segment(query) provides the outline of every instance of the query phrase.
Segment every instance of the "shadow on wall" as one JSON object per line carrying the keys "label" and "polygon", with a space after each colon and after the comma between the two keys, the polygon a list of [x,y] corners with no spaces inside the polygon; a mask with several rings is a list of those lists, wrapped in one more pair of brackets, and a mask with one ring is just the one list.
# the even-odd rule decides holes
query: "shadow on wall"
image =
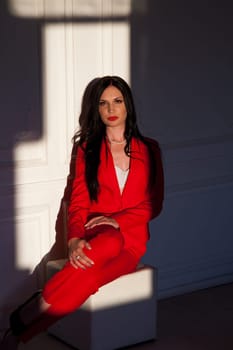
{"label": "shadow on wall", "polygon": [[151,0],[139,2],[135,0],[132,4],[131,39],[131,70],[132,84],[136,99],[142,125],[146,133],[158,138],[161,143],[179,143],[207,137],[215,137],[227,132],[232,136],[232,95],[233,91],[232,82],[232,67],[233,49],[232,40],[233,26],[231,16],[233,8],[232,2],[228,0],[218,1],[197,0],[193,1],[177,0],[179,1],[165,0],[155,1]]}
{"label": "shadow on wall", "polygon": [[15,209],[16,205],[15,201],[14,150],[16,143],[23,141],[31,141],[39,139],[43,132],[43,125],[41,111],[41,74],[40,47],[36,46],[39,33],[39,24],[32,21],[25,22],[10,16],[7,11],[7,2],[3,0],[0,4],[0,42],[1,48],[0,63],[0,95],[1,117],[0,140],[1,164],[0,182],[1,184],[1,206],[0,210],[1,232],[1,238],[0,255],[1,259],[0,268],[0,277],[2,282],[1,293],[1,305],[6,295],[9,299],[9,290],[17,288],[19,281],[25,280],[25,284],[30,283],[27,279],[29,271],[16,269],[15,233],[16,217]]}
{"label": "shadow on wall", "polygon": [[[1,48],[0,63],[0,97],[1,115],[0,142],[1,164],[0,181],[1,205],[0,210],[1,236],[0,255],[1,259],[0,266],[0,278],[2,282],[0,301],[1,309],[7,311],[9,302],[13,304],[19,299],[30,294],[39,283],[38,278],[38,271],[43,269],[47,260],[58,257],[64,257],[65,253],[62,216],[64,211],[61,204],[58,218],[56,242],[49,253],[42,259],[31,275],[28,269],[17,268],[17,239],[16,235],[17,215],[16,190],[17,180],[14,173],[15,169],[15,159],[14,152],[16,144],[40,140],[44,132],[42,109],[43,104],[42,97],[42,82],[41,59],[42,55],[41,44],[41,29],[42,21],[38,20],[23,19],[19,17],[14,17],[9,14],[7,0],[1,0],[0,5],[0,42]],[[4,323],[4,319],[0,321]]]}
{"label": "shadow on wall", "polygon": [[[14,173],[15,167],[14,151],[17,144],[39,140],[44,136],[43,112],[42,69],[41,59],[42,55],[41,39],[41,28],[45,20],[15,17],[11,16],[8,11],[8,0],[3,0],[0,5],[1,15],[0,22],[2,39],[1,43],[2,53],[0,57],[1,63],[0,67],[1,71],[0,90],[1,114],[4,120],[4,128],[1,128],[1,142],[0,147],[3,158],[2,160],[1,185],[3,191],[2,195],[4,199],[0,213],[0,219],[3,223],[2,228],[1,262],[1,278],[5,280],[5,285],[1,292],[0,304],[4,305],[5,298],[13,303],[26,293],[30,294],[34,286],[39,284],[38,277],[38,271],[43,271],[47,260],[64,257],[65,251],[64,241],[63,202],[61,205],[56,226],[56,240],[50,251],[38,264],[32,274],[28,275],[30,271],[17,268],[17,252],[16,248],[17,242],[16,227],[17,223],[16,196],[15,190],[17,185],[17,180]],[[110,17],[102,18],[94,16],[89,18],[85,16],[81,18],[45,18],[47,22],[80,22],[119,21],[123,19],[118,17]],[[13,291],[11,296],[9,291]]]}
{"label": "shadow on wall", "polygon": [[[232,263],[232,228],[230,191],[232,191],[232,157],[233,111],[232,106],[233,82],[233,47],[232,43],[233,25],[232,18],[233,2],[228,0],[218,1],[196,0],[192,1],[152,0],[139,2],[135,0],[132,4],[131,39],[131,70],[132,84],[141,125],[144,132],[160,142],[164,158],[166,190],[165,206],[162,215],[151,224],[151,239],[145,259],[162,270],[169,266],[171,270],[177,272],[177,280],[182,277],[181,283],[185,284],[185,277],[189,283],[198,280],[207,280],[218,274],[230,273],[224,266],[226,255]],[[210,273],[206,267],[200,269],[201,263],[206,261],[213,258],[213,267]],[[185,266],[191,266],[197,269],[195,277],[192,269],[183,279]],[[174,283],[168,273],[164,278],[171,289]],[[214,257],[221,272],[216,272]],[[158,285],[163,287],[163,281]],[[199,189],[206,192],[200,193]]]}

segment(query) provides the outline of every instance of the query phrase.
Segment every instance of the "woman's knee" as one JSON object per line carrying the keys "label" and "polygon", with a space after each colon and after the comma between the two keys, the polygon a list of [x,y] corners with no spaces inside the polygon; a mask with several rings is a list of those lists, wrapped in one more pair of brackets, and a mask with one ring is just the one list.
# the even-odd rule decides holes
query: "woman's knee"
{"label": "woman's knee", "polygon": [[120,231],[114,228],[110,230],[103,233],[102,235],[103,235],[104,246],[110,253],[111,251],[112,256],[117,256],[122,251],[124,244],[124,240],[122,235]]}
{"label": "woman's knee", "polygon": [[98,235],[94,238],[90,240],[90,244],[93,250],[93,252],[100,249],[100,254],[103,256],[110,258],[119,255],[122,250],[124,245],[124,241],[123,236],[119,230],[109,225],[102,225],[102,228]]}

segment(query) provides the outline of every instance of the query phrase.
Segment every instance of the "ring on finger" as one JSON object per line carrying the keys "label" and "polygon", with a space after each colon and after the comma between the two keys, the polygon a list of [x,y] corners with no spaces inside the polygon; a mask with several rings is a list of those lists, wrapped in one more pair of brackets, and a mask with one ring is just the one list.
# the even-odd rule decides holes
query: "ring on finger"
{"label": "ring on finger", "polygon": [[76,258],[76,260],[79,260],[81,258],[80,255],[77,255]]}

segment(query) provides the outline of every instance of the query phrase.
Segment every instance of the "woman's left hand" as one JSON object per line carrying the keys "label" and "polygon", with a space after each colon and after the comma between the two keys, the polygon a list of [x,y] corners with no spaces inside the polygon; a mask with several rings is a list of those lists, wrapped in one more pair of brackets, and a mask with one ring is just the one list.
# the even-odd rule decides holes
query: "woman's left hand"
{"label": "woman's left hand", "polygon": [[85,225],[86,229],[89,229],[94,227],[98,225],[104,225],[104,224],[113,226],[114,228],[119,229],[119,225],[116,220],[110,217],[102,216],[98,216],[89,220]]}

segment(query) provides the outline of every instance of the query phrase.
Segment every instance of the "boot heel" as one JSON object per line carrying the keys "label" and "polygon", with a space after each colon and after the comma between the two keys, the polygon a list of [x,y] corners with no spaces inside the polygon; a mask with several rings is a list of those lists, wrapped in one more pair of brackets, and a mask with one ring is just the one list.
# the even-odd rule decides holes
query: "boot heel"
{"label": "boot heel", "polygon": [[0,350],[16,350],[18,347],[18,340],[16,336],[14,335],[13,334],[11,328],[7,329],[2,337],[0,344]]}
{"label": "boot heel", "polygon": [[20,311],[23,310],[24,307],[34,300],[37,296],[41,294],[41,290],[40,290],[36,292],[28,299],[14,311],[11,313],[10,318],[10,328],[13,334],[13,335],[18,336],[24,332],[26,330],[27,326],[28,325],[25,325],[21,319],[20,315]]}

